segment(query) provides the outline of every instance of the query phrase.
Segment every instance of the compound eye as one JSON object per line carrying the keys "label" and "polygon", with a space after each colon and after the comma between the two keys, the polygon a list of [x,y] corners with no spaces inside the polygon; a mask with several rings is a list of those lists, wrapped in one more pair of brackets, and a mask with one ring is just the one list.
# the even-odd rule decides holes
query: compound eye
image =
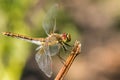
{"label": "compound eye", "polygon": [[67,34],[67,42],[70,42],[71,40],[71,36],[68,32]]}

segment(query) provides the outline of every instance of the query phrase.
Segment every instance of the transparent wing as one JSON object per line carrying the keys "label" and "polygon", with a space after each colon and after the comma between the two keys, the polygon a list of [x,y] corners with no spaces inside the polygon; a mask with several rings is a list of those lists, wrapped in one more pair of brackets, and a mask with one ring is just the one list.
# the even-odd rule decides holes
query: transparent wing
{"label": "transparent wing", "polygon": [[52,62],[49,50],[49,47],[45,47],[41,46],[39,50],[35,56],[35,59],[40,69],[49,77],[51,77],[52,73]]}
{"label": "transparent wing", "polygon": [[49,48],[51,57],[52,56],[56,55],[59,51],[60,49],[60,44],[58,43],[59,44],[50,45]]}
{"label": "transparent wing", "polygon": [[44,29],[47,34],[48,35],[52,33],[54,33],[56,26],[56,20],[57,12],[58,4],[54,4],[56,5],[52,6],[45,17],[44,22],[43,20],[43,25],[42,25]]}
{"label": "transparent wing", "polygon": [[49,46],[50,55],[53,56],[57,54],[59,52],[61,45],[58,41],[55,36],[50,37],[52,38],[46,40],[46,43],[50,45]]}

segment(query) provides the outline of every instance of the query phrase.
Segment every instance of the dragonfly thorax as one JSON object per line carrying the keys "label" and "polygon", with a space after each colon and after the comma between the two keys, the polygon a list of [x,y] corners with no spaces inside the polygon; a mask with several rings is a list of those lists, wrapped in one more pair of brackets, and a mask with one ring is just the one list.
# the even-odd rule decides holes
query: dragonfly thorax
{"label": "dragonfly thorax", "polygon": [[48,40],[49,45],[51,45],[64,42],[64,43],[69,42],[71,41],[71,37],[69,33],[65,33],[61,34],[54,33],[52,34],[47,37],[47,42]]}
{"label": "dragonfly thorax", "polygon": [[60,35],[61,34],[54,33],[50,35],[46,38],[46,43],[47,41],[49,45],[53,45],[59,43],[62,39]]}

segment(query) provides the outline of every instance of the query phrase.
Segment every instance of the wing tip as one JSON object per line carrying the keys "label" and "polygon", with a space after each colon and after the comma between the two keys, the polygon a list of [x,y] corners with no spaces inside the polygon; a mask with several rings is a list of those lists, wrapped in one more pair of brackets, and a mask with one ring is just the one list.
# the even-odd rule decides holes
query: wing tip
{"label": "wing tip", "polygon": [[46,76],[50,78],[52,76],[52,72],[48,73],[50,74],[46,73],[45,74]]}

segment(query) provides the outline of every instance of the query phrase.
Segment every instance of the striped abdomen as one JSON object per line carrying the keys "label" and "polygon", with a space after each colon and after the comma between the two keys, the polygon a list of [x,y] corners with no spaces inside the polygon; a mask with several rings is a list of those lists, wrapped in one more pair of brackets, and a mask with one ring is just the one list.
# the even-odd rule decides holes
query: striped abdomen
{"label": "striped abdomen", "polygon": [[[8,36],[17,38],[28,41],[33,43],[40,44],[37,42],[45,42],[45,38],[33,38],[22,35],[9,32],[4,32],[1,34]],[[35,41],[36,41],[36,42],[35,43]]]}

